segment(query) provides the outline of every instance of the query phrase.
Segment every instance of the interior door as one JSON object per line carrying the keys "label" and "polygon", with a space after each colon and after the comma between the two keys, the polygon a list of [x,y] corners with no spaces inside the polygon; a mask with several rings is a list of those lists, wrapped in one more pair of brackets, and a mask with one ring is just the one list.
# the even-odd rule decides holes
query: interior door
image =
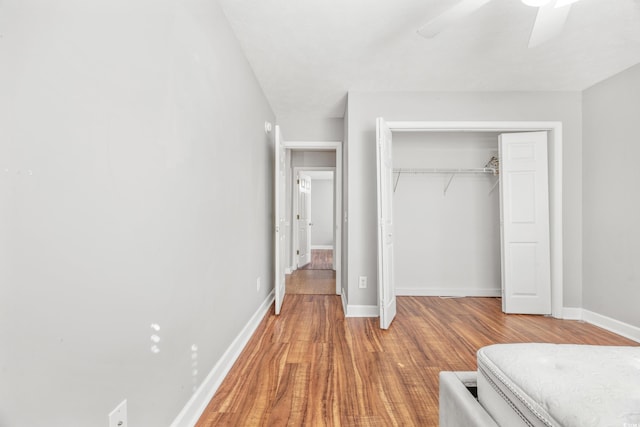
{"label": "interior door", "polygon": [[501,185],[500,194],[503,312],[508,313],[533,314],[551,314],[551,289],[549,215],[548,171],[547,158],[547,132],[527,132],[502,134],[499,141]]}
{"label": "interior door", "polygon": [[275,314],[280,314],[284,300],[286,288],[285,283],[285,270],[283,264],[286,264],[286,247],[285,206],[286,164],[286,151],[283,145],[283,140],[280,128],[277,124],[275,127],[275,142],[274,147],[275,156],[274,175],[275,181],[274,185],[275,229],[275,270],[275,278],[274,282],[275,292]]}
{"label": "interior door", "polygon": [[393,256],[394,252],[392,199],[393,195],[392,133],[383,118],[378,118],[376,122],[377,148],[377,180],[378,246],[378,290],[380,314],[380,328],[388,329],[396,313],[396,302],[393,271],[394,263]]}
{"label": "interior door", "polygon": [[303,267],[311,262],[311,177],[302,173],[298,173],[298,213],[297,217],[298,225],[298,267]]}

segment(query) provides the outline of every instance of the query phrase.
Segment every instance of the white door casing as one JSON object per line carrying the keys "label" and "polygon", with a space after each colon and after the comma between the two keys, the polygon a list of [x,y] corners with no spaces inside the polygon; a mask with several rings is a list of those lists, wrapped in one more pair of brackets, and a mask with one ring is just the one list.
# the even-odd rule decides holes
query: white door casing
{"label": "white door casing", "polygon": [[396,303],[394,279],[394,258],[393,213],[393,173],[392,150],[392,133],[388,126],[382,118],[378,118],[376,122],[377,156],[377,183],[378,245],[378,291],[380,314],[380,328],[388,329],[396,314]]}
{"label": "white door casing", "polygon": [[297,216],[298,232],[298,250],[297,267],[303,267],[311,262],[311,180],[310,176],[300,173],[297,178],[298,198],[298,212]]}
{"label": "white door casing", "polygon": [[500,171],[501,176],[500,197],[503,312],[508,313],[533,314],[551,314],[550,234],[549,229],[549,200],[547,146],[547,132],[501,133],[499,141]]}
{"label": "white door casing", "polygon": [[274,280],[275,296],[275,314],[279,315],[284,301],[286,288],[285,283],[286,278],[285,273],[285,269],[282,264],[286,262],[285,207],[285,192],[286,178],[285,174],[286,170],[286,152],[283,144],[283,140],[280,128],[277,124],[275,127],[274,160],[274,177],[275,181],[274,186],[275,232],[275,257],[275,276]]}

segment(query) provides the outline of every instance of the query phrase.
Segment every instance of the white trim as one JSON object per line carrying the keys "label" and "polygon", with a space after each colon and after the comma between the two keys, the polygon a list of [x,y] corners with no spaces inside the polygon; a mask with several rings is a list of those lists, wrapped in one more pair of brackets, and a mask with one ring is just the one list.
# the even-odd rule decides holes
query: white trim
{"label": "white trim", "polygon": [[346,294],[344,290],[345,289],[342,289],[341,298],[343,309],[344,316],[347,317],[347,309],[348,309],[347,305]]}
{"label": "white trim", "polygon": [[[284,149],[295,150],[335,151],[336,155],[335,171],[334,175],[335,197],[334,207],[336,212],[334,226],[335,226],[334,253],[333,260],[334,264],[333,268],[336,272],[336,295],[342,295],[342,248],[343,234],[342,219],[344,214],[343,209],[343,141],[283,141]],[[313,167],[306,167],[307,170],[313,170]],[[295,251],[290,255],[293,257]],[[293,204],[293,196],[291,199]],[[291,227],[295,230],[296,227]]]}
{"label": "white trim", "polygon": [[292,274],[295,269],[294,267],[286,267],[285,270],[285,275],[289,275]]}
{"label": "white trim", "polygon": [[567,320],[582,320],[583,318],[583,309],[578,307],[564,307],[563,310],[563,314],[562,319]]}
{"label": "white trim", "polygon": [[[284,141],[284,147],[288,149],[297,150],[331,151],[336,150],[342,150],[342,141]],[[336,163],[337,165],[337,158]]]}
{"label": "white trim", "polygon": [[427,121],[392,121],[387,123],[392,132],[434,131],[445,132],[494,132],[517,131],[549,131],[549,178],[551,271],[551,297],[552,317],[562,318],[563,312],[563,259],[562,184],[563,173],[562,162],[562,149],[563,143],[562,122],[554,121]]}
{"label": "white trim", "polygon": [[387,124],[392,131],[403,132],[428,131],[449,132],[489,132],[520,131],[555,130],[557,126],[561,126],[561,122],[553,121],[388,121]]}
{"label": "white trim", "polygon": [[376,305],[351,305],[347,304],[346,317],[379,317],[380,313],[380,308]]}
{"label": "white trim", "polygon": [[612,332],[640,343],[640,327],[634,326],[609,317],[583,309],[582,312],[582,316],[584,321]]}
{"label": "white trim", "polygon": [[333,250],[335,246],[331,245],[312,245],[311,247],[312,251],[313,249],[320,250]]}
{"label": "white trim", "polygon": [[229,371],[270,308],[273,303],[275,298],[273,289],[239,334],[214,366],[205,379],[172,423],[170,427],[194,427]]}
{"label": "white trim", "polygon": [[464,288],[395,288],[396,296],[435,296],[452,297],[450,296],[459,297],[501,297],[501,288],[484,289]]}

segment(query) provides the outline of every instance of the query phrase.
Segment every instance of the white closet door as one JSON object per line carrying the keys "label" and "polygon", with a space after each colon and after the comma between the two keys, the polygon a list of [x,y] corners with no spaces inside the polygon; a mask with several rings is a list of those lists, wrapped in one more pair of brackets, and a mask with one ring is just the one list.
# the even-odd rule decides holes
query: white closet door
{"label": "white closet door", "polygon": [[284,300],[286,287],[285,282],[286,278],[283,266],[286,262],[285,251],[286,244],[285,233],[285,174],[286,151],[284,148],[280,128],[277,124],[275,127],[275,141],[274,146],[275,158],[274,190],[275,224],[275,266],[275,276],[274,280],[275,296],[275,314],[280,314],[281,309]]}
{"label": "white closet door", "polygon": [[392,204],[393,190],[392,137],[390,129],[382,118],[377,118],[377,189],[378,211],[378,290],[380,310],[380,328],[388,329],[396,313],[396,303],[393,268],[394,264],[393,255],[394,251],[393,236],[393,219]]}
{"label": "white closet door", "polygon": [[547,157],[547,132],[528,132],[501,134],[499,143],[501,180],[500,184],[502,269],[502,303],[504,313],[537,314],[551,314],[551,302],[548,172]]}

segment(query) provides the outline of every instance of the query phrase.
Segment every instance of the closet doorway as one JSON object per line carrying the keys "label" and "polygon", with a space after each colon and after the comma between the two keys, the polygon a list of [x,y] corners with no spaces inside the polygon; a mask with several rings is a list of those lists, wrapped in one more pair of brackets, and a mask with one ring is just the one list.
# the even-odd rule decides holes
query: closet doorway
{"label": "closet doorway", "polygon": [[[502,305],[505,312],[561,315],[562,302],[561,177],[561,124],[555,122],[391,122],[378,118],[378,208],[380,221],[378,278],[381,327],[388,328],[395,314],[395,295],[484,296],[499,296],[507,289]],[[500,146],[504,165],[496,165]]]}

